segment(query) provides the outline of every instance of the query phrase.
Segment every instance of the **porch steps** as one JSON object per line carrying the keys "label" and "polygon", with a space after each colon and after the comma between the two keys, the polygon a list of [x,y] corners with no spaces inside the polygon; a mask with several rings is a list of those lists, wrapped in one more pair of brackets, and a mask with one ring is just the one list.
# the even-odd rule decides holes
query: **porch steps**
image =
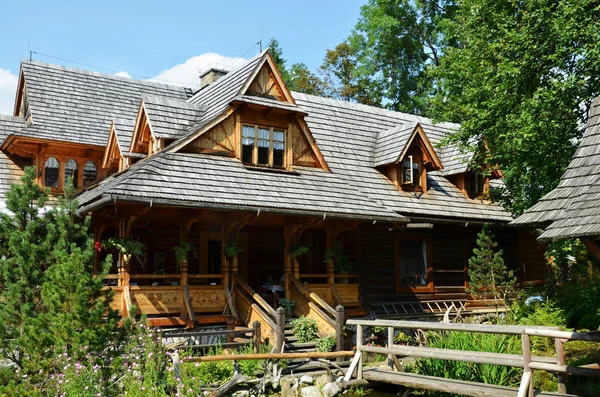
{"label": "porch steps", "polygon": [[290,324],[288,322],[285,329],[285,346],[284,348],[285,352],[293,353],[306,352],[315,352],[317,351],[316,347],[317,343],[315,342],[307,342],[303,343],[299,342],[297,337],[294,335]]}

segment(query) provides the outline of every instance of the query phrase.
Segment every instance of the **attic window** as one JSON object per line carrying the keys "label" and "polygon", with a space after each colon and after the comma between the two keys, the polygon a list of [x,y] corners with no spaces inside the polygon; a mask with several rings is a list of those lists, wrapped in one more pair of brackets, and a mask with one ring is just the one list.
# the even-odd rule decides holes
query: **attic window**
{"label": "attic window", "polygon": [[74,188],[78,188],[78,166],[77,162],[73,159],[70,159],[66,162],[65,167],[64,175],[65,179],[65,185],[69,178],[72,178],[73,182],[73,186]]}
{"label": "attic window", "polygon": [[469,196],[477,196],[483,193],[485,188],[485,179],[483,175],[474,171],[469,171]]}
{"label": "attic window", "polygon": [[284,167],[285,162],[285,158],[284,154],[285,150],[285,131],[277,128],[252,125],[243,124],[242,129],[242,163],[271,167],[280,168]]}
{"label": "attic window", "polygon": [[84,178],[84,186],[85,186],[93,182],[97,179],[97,168],[94,162],[91,161],[87,161],[84,166],[83,172]]}
{"label": "attic window", "polygon": [[402,163],[402,184],[405,185],[420,186],[420,164],[418,161],[414,161],[412,155],[409,155]]}

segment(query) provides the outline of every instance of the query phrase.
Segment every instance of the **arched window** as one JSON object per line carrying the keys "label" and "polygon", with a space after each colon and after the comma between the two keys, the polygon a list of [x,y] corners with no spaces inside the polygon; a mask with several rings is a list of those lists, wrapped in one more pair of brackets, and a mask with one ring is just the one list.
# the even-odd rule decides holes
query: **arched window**
{"label": "arched window", "polygon": [[85,186],[93,182],[97,179],[97,169],[95,163],[91,161],[87,161],[84,166],[84,186]]}
{"label": "arched window", "polygon": [[73,179],[73,186],[74,188],[78,188],[78,166],[77,162],[73,159],[69,159],[66,163],[65,166],[65,170],[64,174],[65,178],[65,185],[70,177]]}
{"label": "arched window", "polygon": [[53,157],[49,157],[45,163],[45,177],[44,182],[46,187],[51,187],[55,188],[58,187],[59,179],[59,169],[60,165],[57,159]]}

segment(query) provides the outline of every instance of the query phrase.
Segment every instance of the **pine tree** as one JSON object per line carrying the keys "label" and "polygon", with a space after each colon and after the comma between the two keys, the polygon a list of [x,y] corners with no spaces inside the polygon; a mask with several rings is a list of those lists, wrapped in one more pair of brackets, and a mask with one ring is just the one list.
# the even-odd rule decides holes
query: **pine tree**
{"label": "pine tree", "polygon": [[75,217],[76,204],[72,183],[66,183],[64,197],[58,197],[52,209],[46,211],[43,206],[47,200],[47,193],[35,184],[34,168],[27,168],[20,185],[13,185],[8,194],[7,204],[13,215],[2,218],[1,229],[8,231],[9,239],[6,252],[6,258],[1,261],[0,274],[3,285],[0,302],[0,351],[8,358],[15,362],[22,372],[30,376],[30,381],[40,380],[51,371],[55,357],[64,352],[76,357],[91,353],[96,355],[113,347],[119,342],[121,334],[118,329],[116,313],[110,309],[111,291],[103,290],[102,277],[108,270],[109,257],[96,278],[94,274],[94,239],[88,232],[91,219],[79,220]]}
{"label": "pine tree", "polygon": [[470,284],[467,291],[478,297],[484,297],[491,294],[494,298],[497,307],[500,299],[504,299],[507,293],[511,291],[516,281],[512,271],[508,270],[502,257],[503,251],[501,250],[496,251],[498,245],[489,229],[488,225],[485,223],[482,229],[478,234],[477,239],[477,246],[473,251],[473,256],[468,260]]}
{"label": "pine tree", "polygon": [[0,261],[0,293],[2,297],[0,301],[0,353],[21,367],[23,359],[22,342],[27,330],[40,309],[41,299],[41,288],[44,278],[47,248],[45,239],[46,231],[42,213],[48,198],[47,192],[35,183],[35,168],[26,168],[20,184],[14,184],[7,193],[7,208],[13,215],[4,214],[0,219],[0,230],[4,239],[2,257]]}

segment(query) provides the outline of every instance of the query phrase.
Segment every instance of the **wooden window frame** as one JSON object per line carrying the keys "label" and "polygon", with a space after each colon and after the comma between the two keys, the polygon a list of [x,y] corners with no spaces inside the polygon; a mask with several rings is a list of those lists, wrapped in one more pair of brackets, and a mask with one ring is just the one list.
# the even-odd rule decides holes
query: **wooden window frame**
{"label": "wooden window frame", "polygon": [[[254,130],[254,140],[252,154],[252,162],[243,162],[245,164],[257,167],[261,167],[277,169],[287,169],[287,160],[288,138],[287,129],[276,126],[266,126],[266,125],[241,122],[241,130],[242,132],[244,127],[252,127]],[[269,130],[269,145],[268,164],[258,164],[258,145],[259,139],[258,132],[259,128]],[[274,132],[275,130],[283,132],[284,140],[283,157],[282,166],[274,166]],[[240,158],[243,161],[243,134],[240,138]]]}
{"label": "wooden window frame", "polygon": [[[397,232],[394,236],[395,266],[395,281],[396,293],[433,293],[434,291],[433,269],[432,262],[432,244],[431,237],[421,234],[410,234]],[[420,241],[425,247],[426,253],[425,257],[427,269],[427,284],[422,286],[417,286],[403,285],[401,282],[402,275],[400,269],[400,265],[402,254],[400,250],[400,241]]]}
{"label": "wooden window frame", "polygon": [[84,185],[84,174],[83,170],[87,162],[90,161],[96,166],[96,178],[94,182],[101,180],[102,176],[100,170],[102,169],[97,165],[102,160],[97,160],[75,156],[48,154],[39,158],[42,160],[40,161],[38,170],[39,170],[38,174],[40,178],[38,179],[40,186],[47,187],[45,184],[46,170],[45,163],[50,157],[54,157],[59,163],[59,179],[57,187],[50,187],[50,192],[53,194],[59,194],[64,192],[65,178],[65,167],[68,160],[75,160],[77,165],[78,175],[77,186],[76,191],[79,191],[89,185]]}

